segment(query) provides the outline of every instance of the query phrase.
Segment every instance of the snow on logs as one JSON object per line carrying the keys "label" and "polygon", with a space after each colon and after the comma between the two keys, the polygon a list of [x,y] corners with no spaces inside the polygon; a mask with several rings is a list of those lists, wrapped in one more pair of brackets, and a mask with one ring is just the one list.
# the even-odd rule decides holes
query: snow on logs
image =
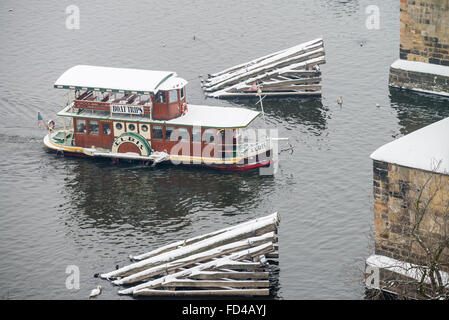
{"label": "snow on logs", "polygon": [[283,50],[253,60],[227,69],[217,73],[209,75],[208,79],[202,80],[202,86],[206,96],[210,97],[221,98],[253,96],[257,93],[257,87],[261,89],[263,96],[321,96],[321,73],[319,65],[325,63],[325,58],[324,43],[322,37],[314,40]]}
{"label": "snow on logs", "polygon": [[113,271],[99,275],[103,278],[110,280],[113,284],[127,286],[118,293],[137,296],[146,295],[188,296],[201,295],[231,295],[252,296],[269,295],[269,259],[278,258],[277,232],[280,221],[279,213],[269,215],[203,235],[173,243],[146,253],[129,257],[135,262]]}

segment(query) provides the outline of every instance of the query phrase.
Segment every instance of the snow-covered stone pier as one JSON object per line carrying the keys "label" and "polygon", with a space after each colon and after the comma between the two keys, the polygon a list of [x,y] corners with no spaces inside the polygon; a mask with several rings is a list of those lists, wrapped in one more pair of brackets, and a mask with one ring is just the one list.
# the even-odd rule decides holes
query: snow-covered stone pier
{"label": "snow-covered stone pier", "polygon": [[400,59],[395,61],[391,66],[390,71],[389,83],[391,87],[411,90],[415,91],[440,95],[445,96],[449,96],[449,26],[446,21],[449,17],[449,1],[431,0],[414,1],[410,0],[400,0]]}
{"label": "snow-covered stone pier", "polygon": [[372,153],[373,167],[374,227],[374,255],[367,259],[367,266],[375,267],[379,272],[374,277],[377,289],[397,295],[401,298],[438,299],[449,292],[449,170],[449,118],[445,118],[384,145]]}

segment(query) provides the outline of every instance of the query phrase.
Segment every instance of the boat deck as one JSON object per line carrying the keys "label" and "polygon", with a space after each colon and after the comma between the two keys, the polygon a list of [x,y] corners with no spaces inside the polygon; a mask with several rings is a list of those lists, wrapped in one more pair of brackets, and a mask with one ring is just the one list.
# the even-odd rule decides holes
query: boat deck
{"label": "boat deck", "polygon": [[77,118],[86,118],[119,121],[130,121],[135,122],[173,125],[180,126],[196,126],[201,127],[223,129],[244,128],[250,125],[252,121],[260,115],[260,112],[247,109],[231,107],[216,107],[201,105],[188,105],[188,111],[183,116],[168,120],[155,120],[144,116],[128,114],[115,114],[107,111],[78,109],[72,104],[67,106],[61,111],[56,114],[59,116]]}

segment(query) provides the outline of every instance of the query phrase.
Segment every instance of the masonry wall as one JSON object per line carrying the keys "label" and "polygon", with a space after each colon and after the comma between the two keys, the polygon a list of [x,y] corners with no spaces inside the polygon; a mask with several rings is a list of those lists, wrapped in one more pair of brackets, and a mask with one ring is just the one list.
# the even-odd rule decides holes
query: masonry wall
{"label": "masonry wall", "polygon": [[[424,252],[410,234],[413,227],[416,223],[417,214],[414,205],[418,199],[429,202],[432,194],[436,191],[421,224],[420,234],[424,243],[431,244],[440,243],[443,235],[449,232],[449,223],[447,215],[449,200],[449,176],[421,170],[409,168],[379,161],[373,161],[373,170],[374,211],[375,237],[375,253],[411,263],[423,265],[426,261]],[[449,250],[445,248],[440,261],[447,263],[442,269],[449,272]],[[419,195],[421,190],[424,190],[420,198]]]}
{"label": "masonry wall", "polygon": [[424,62],[441,65],[449,66],[449,0],[400,0],[400,58],[406,60]]}
{"label": "masonry wall", "polygon": [[389,81],[390,86],[413,90],[419,89],[420,90],[442,94],[449,94],[449,77],[434,74],[413,72],[412,71],[390,68]]}

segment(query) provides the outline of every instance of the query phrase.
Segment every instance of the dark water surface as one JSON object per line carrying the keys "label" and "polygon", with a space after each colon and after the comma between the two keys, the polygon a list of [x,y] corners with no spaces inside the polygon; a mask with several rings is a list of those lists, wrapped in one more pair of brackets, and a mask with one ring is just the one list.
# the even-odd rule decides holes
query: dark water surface
{"label": "dark water surface", "polygon": [[[128,254],[141,253],[176,240],[211,231],[277,211],[281,213],[279,281],[276,297],[284,299],[363,299],[360,271],[364,260],[371,252],[369,241],[372,222],[372,163],[369,156],[376,148],[391,140],[449,115],[448,101],[404,92],[388,91],[388,66],[399,56],[399,0],[377,1],[380,9],[380,30],[368,30],[365,26],[365,7],[376,1],[191,1],[94,1],[1,1],[0,6],[0,142],[0,298],[85,299],[92,288],[101,283],[105,288],[99,299],[118,299],[117,288],[93,277],[93,273],[109,271],[117,264],[126,264]],[[198,77],[320,36],[324,36],[327,64],[323,65],[323,100],[267,100],[264,104],[268,127],[278,128],[280,137],[289,137],[295,152],[281,154],[279,172],[273,176],[259,176],[257,172],[223,174],[215,171],[167,166],[152,169],[135,166],[114,166],[108,162],[60,158],[45,152],[42,143],[44,132],[36,127],[37,111],[51,119],[62,106],[64,91],[53,89],[53,82],[68,68],[77,64],[85,64],[175,71],[188,80],[187,95],[189,103],[257,108],[252,101],[204,100]],[[65,7],[77,4],[81,13],[80,30],[68,30],[65,26]],[[66,290],[66,265],[78,265],[81,272],[81,290]],[[335,101],[340,94],[345,101],[341,108]],[[261,118],[255,126],[265,126]]]}

